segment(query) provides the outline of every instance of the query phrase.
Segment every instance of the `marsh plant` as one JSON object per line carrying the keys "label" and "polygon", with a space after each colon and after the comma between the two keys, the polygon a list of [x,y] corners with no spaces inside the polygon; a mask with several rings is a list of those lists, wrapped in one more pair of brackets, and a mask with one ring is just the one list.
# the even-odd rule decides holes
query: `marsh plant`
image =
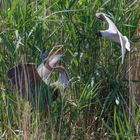
{"label": "marsh plant", "polygon": [[[139,108],[135,100],[135,94],[139,89],[134,88],[135,81],[139,84],[140,80],[134,81],[133,76],[132,69],[135,65],[135,60],[133,58],[139,50],[133,45],[140,40],[134,35],[139,25],[140,13],[140,2],[136,0],[64,0],[58,0],[54,1],[48,0],[0,0],[0,139],[23,139],[27,140],[40,139],[44,139],[84,140],[111,140],[115,139],[120,140],[129,140],[140,139]],[[62,55],[61,64],[66,70],[69,76],[68,87],[65,91],[61,91],[61,94],[56,101],[51,104],[46,117],[42,117],[39,111],[33,109],[33,105],[25,99],[19,101],[19,97],[15,89],[7,76],[7,71],[12,67],[18,64],[33,63],[37,68],[42,62],[41,55],[45,52],[50,52],[54,46],[58,46],[59,45],[63,45],[61,52]],[[106,23],[98,20],[95,13],[106,13],[111,21],[115,24],[117,28],[123,35],[127,37],[130,43],[130,51],[126,51],[122,65],[121,49],[121,44],[113,42],[104,38],[98,38],[95,34],[101,30],[106,29]],[[51,81],[55,81],[58,77],[57,74],[51,77]]]}

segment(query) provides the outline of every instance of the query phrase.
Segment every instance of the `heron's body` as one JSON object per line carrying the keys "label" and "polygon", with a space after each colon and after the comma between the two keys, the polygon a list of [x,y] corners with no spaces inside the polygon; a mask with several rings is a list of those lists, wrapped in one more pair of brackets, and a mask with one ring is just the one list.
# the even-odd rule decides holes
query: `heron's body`
{"label": "heron's body", "polygon": [[7,74],[9,79],[11,79],[12,82],[15,87],[16,90],[20,99],[25,99],[30,102],[32,106],[35,110],[39,110],[40,113],[46,114],[47,110],[48,112],[48,107],[50,107],[52,102],[56,100],[59,94],[59,89],[53,89],[56,87],[51,87],[44,82],[39,75],[36,69],[34,64],[20,64],[16,66],[15,66],[9,70]]}

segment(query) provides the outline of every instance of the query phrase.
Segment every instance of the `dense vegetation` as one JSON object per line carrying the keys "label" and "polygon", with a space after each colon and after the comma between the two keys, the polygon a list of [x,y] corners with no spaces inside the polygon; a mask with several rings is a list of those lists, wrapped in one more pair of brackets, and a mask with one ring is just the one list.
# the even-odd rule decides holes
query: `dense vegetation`
{"label": "dense vegetation", "polygon": [[[0,55],[0,139],[54,139],[74,139],[87,140],[92,139],[129,140],[140,139],[139,109],[135,101],[135,91],[132,86],[131,59],[131,55],[136,53],[137,50],[133,48],[135,42],[137,41],[134,35],[138,26],[140,17],[140,5],[139,1],[129,0],[58,0],[54,1],[48,0],[1,0],[0,3]],[[61,94],[61,95],[53,105],[48,115],[44,120],[40,119],[40,115],[37,111],[31,112],[30,110],[31,106],[24,99],[20,106],[20,107],[13,87],[11,83],[8,79],[6,73],[9,68],[19,63],[34,63],[38,66],[42,61],[39,54],[46,51],[49,52],[55,45],[63,45],[63,60],[62,64],[67,69],[69,76],[69,87],[66,92]],[[120,45],[116,43],[112,43],[104,38],[97,39],[96,34],[100,29],[104,29],[106,25],[99,21],[95,16],[95,12],[103,12],[108,14],[122,33],[127,36],[131,44],[131,53],[126,52],[125,63],[121,65],[121,60]]]}

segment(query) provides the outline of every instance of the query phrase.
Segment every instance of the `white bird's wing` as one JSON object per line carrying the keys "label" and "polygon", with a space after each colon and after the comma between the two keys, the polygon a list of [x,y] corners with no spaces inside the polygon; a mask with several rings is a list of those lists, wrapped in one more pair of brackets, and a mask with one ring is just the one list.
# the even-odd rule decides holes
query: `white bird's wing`
{"label": "white bird's wing", "polygon": [[127,37],[125,36],[123,36],[123,44],[124,44],[126,49],[129,51],[130,51],[130,43]]}
{"label": "white bird's wing", "polygon": [[122,62],[123,65],[126,49],[129,51],[130,51],[130,45],[129,41],[127,37],[122,35],[119,31],[116,26],[113,22],[109,17],[107,14],[103,13],[96,13],[96,17],[103,21],[107,22],[108,26],[108,29],[106,30],[101,30],[100,32],[102,36],[114,42],[116,42],[120,44],[121,46]]}
{"label": "white bird's wing", "polygon": [[113,21],[109,19],[106,15],[107,14],[103,14],[103,15],[105,19],[108,24],[108,30],[113,33],[114,33],[114,34],[118,32],[118,29],[117,28],[113,22]]}
{"label": "white bird's wing", "polygon": [[119,37],[121,46],[122,60],[122,64],[123,64],[126,50],[123,42],[123,37],[119,31],[118,33]]}

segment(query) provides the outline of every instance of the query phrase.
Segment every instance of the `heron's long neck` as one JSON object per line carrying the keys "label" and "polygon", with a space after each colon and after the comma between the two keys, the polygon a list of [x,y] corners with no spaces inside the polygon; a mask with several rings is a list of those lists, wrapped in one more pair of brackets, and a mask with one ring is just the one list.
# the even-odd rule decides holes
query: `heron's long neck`
{"label": "heron's long neck", "polygon": [[58,72],[65,76],[67,79],[68,77],[68,75],[64,67],[58,66],[54,67],[53,70],[54,72]]}
{"label": "heron's long neck", "polygon": [[62,74],[60,75],[64,75],[67,79],[68,77],[68,75],[64,67],[60,66],[52,67],[49,65],[49,61],[46,61],[44,64],[46,68],[50,71],[54,72],[58,72]]}

